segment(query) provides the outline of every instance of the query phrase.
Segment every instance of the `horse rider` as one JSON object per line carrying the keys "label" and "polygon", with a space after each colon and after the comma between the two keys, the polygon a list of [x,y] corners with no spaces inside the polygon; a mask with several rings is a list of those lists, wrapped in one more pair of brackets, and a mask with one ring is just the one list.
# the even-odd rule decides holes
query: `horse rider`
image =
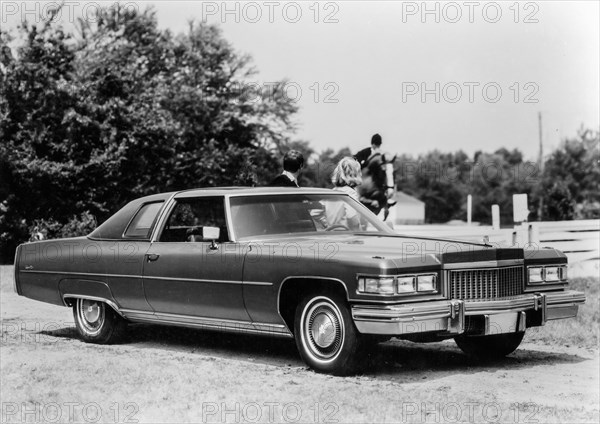
{"label": "horse rider", "polygon": [[[385,164],[387,177],[386,178],[385,193],[388,200],[387,206],[393,206],[396,202],[391,199],[394,193],[395,184],[393,180],[393,166],[392,164],[396,157],[394,156],[390,158],[381,148],[382,142],[382,138],[380,134],[376,133],[371,137],[371,147],[368,147],[359,151],[354,157],[360,164],[362,169],[368,166],[371,159],[376,156],[381,155],[382,162]],[[387,170],[388,167],[392,169]]]}
{"label": "horse rider", "polygon": [[304,165],[304,158],[301,152],[295,150],[291,150],[286,152],[283,159],[283,172],[279,175],[269,184],[270,186],[289,187],[299,187],[298,182],[298,178]]}

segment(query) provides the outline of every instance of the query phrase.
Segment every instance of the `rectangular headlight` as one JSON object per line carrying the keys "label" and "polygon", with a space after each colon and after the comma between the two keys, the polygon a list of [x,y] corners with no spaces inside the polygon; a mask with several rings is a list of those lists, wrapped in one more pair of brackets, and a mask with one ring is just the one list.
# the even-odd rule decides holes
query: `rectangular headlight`
{"label": "rectangular headlight", "polygon": [[360,277],[358,283],[358,288],[359,292],[377,294],[384,294],[389,295],[394,294],[394,277]]}
{"label": "rectangular headlight", "polygon": [[544,281],[543,276],[543,267],[529,267],[528,270],[528,279],[529,283],[541,283]]}
{"label": "rectangular headlight", "polygon": [[437,274],[424,274],[422,275],[407,275],[385,276],[373,276],[375,277],[361,276],[358,277],[358,292],[368,294],[392,295],[396,294],[400,295],[430,292],[437,292]]}
{"label": "rectangular headlight", "polygon": [[549,267],[545,267],[544,274],[545,272],[544,279],[547,282],[555,282],[560,280],[559,273],[559,268],[561,267],[556,266],[553,266]]}
{"label": "rectangular headlight", "polygon": [[528,267],[528,284],[540,284],[549,283],[566,282],[567,278],[567,265],[550,265],[546,266],[536,266]]}
{"label": "rectangular headlight", "polygon": [[399,276],[397,279],[397,290],[399,294],[411,293],[416,291],[415,282],[415,277],[413,276]]}
{"label": "rectangular headlight", "polygon": [[438,288],[436,283],[437,277],[434,273],[429,275],[419,275],[417,278],[417,290],[420,292],[425,292],[434,291]]}

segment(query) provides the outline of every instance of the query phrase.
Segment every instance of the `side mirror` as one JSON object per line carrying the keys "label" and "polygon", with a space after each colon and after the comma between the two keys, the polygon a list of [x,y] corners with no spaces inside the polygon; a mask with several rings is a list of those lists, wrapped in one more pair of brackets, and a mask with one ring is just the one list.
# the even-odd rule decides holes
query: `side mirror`
{"label": "side mirror", "polygon": [[214,250],[218,249],[218,247],[215,242],[215,241],[219,239],[220,235],[220,228],[216,227],[214,227],[206,226],[202,228],[202,236],[203,240],[211,240],[211,245],[209,249]]}

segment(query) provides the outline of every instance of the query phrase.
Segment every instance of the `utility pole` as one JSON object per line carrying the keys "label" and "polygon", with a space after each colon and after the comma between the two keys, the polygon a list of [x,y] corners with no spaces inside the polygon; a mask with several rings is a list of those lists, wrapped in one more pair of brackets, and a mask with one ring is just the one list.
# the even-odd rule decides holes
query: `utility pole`
{"label": "utility pole", "polygon": [[[543,151],[542,126],[542,117],[541,112],[538,112],[539,139],[539,150],[538,163],[539,175],[540,181],[543,177],[544,166]],[[543,203],[543,197],[544,193],[540,193],[538,205],[538,221],[542,221]]]}

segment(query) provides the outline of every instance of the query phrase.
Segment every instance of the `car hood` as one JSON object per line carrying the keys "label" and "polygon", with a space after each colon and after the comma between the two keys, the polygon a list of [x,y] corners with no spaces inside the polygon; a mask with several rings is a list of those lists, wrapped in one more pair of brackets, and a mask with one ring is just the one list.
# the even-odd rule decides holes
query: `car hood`
{"label": "car hood", "polygon": [[292,239],[265,241],[265,243],[276,243],[287,256],[302,253],[302,257],[339,262],[339,261],[355,263],[372,264],[374,260],[378,262],[380,268],[407,268],[429,266],[440,266],[441,264],[489,261],[495,262],[508,260],[513,261],[524,260],[524,251],[520,248],[501,248],[490,245],[461,241],[427,237],[373,233],[337,234],[333,233],[326,236],[303,236]]}

